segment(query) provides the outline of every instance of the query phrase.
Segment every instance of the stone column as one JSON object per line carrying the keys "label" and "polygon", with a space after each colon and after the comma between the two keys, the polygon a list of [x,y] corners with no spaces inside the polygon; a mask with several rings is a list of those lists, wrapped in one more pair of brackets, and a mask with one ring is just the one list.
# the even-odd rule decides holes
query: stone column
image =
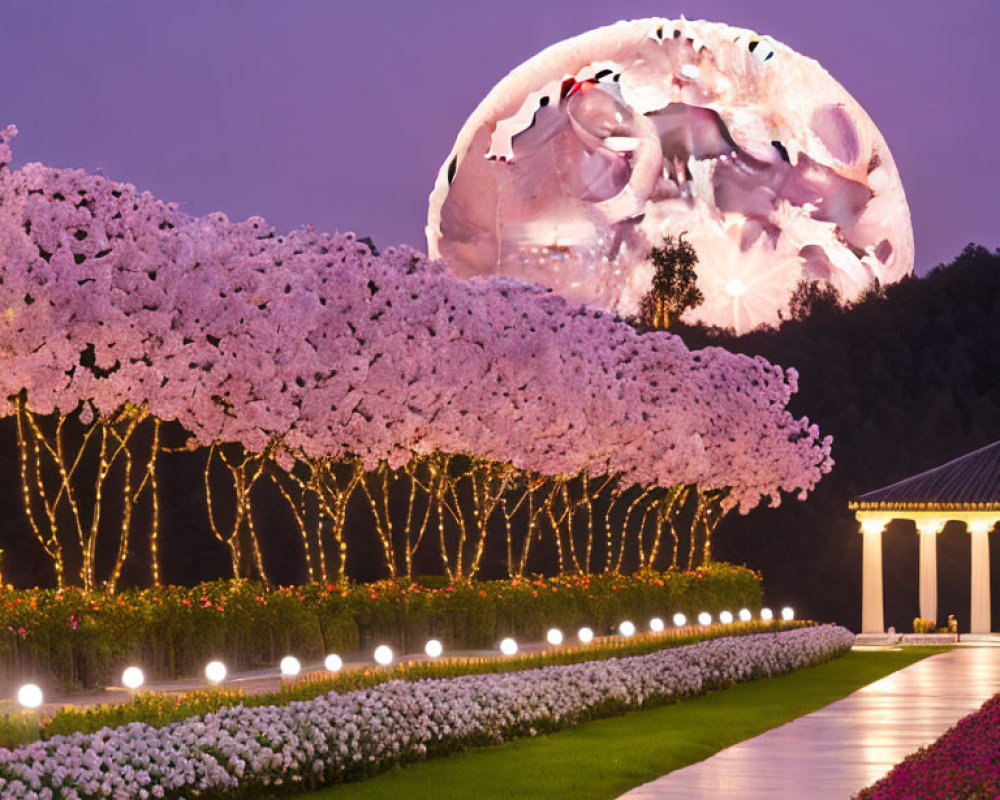
{"label": "stone column", "polygon": [[971,590],[970,633],[989,633],[991,629],[990,555],[989,550],[989,533],[995,522],[991,520],[984,521],[976,520],[967,524],[971,537]]}
{"label": "stone column", "polygon": [[922,520],[917,523],[920,544],[919,553],[919,598],[920,618],[937,621],[937,535],[942,530],[944,523],[938,520]]}
{"label": "stone column", "polygon": [[887,521],[879,519],[862,519],[861,524],[863,539],[863,575],[862,598],[862,633],[884,634],[882,561],[882,533]]}

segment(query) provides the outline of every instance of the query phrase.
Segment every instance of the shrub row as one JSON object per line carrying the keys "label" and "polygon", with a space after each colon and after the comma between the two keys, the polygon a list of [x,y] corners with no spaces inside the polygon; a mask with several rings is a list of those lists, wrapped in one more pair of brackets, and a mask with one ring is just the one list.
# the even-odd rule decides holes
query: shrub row
{"label": "shrub row", "polygon": [[112,595],[75,590],[0,591],[0,689],[9,695],[15,685],[27,679],[67,689],[105,685],[115,679],[125,663],[139,663],[153,680],[196,674],[209,658],[220,658],[236,670],[273,663],[289,652],[306,661],[330,652],[350,653],[387,642],[399,652],[416,652],[433,635],[451,649],[491,648],[505,635],[537,641],[552,624],[568,629],[587,624],[599,634],[612,631],[625,617],[641,621],[655,615],[714,613],[746,607],[756,612],[763,602],[760,576],[745,568],[714,563],[692,572],[675,571],[628,576],[609,574],[436,585],[390,582],[345,586],[313,584],[272,589],[247,581],[216,581],[191,588],[173,587],[123,591]]}
{"label": "shrub row", "polygon": [[409,682],[397,681],[344,694],[331,693],[283,706],[233,707],[158,728],[138,724],[61,737],[0,753],[0,796],[36,800],[47,797],[89,800],[101,797],[190,797],[192,792],[209,797],[241,797],[266,791],[270,797],[280,787],[303,789],[364,777],[408,761],[559,729],[598,717],[675,700],[819,663],[849,651],[855,636],[841,627],[825,626],[792,631],[723,638],[640,656],[522,671]]}

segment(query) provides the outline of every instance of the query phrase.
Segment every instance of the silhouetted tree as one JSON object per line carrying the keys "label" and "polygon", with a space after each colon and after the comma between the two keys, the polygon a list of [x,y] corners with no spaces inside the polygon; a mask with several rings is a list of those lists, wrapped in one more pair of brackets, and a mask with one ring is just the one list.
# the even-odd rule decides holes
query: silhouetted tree
{"label": "silhouetted tree", "polygon": [[885,287],[881,283],[878,278],[873,278],[871,283],[859,296],[852,305],[859,305],[868,302],[873,302],[885,299],[886,295]]}
{"label": "silhouetted tree", "polygon": [[836,312],[840,307],[840,298],[837,289],[825,281],[803,279],[797,286],[789,301],[789,310],[790,318],[794,320],[802,320],[809,316],[817,314],[830,314]]}
{"label": "silhouetted tree", "polygon": [[649,258],[655,268],[650,291],[641,299],[639,313],[639,322],[648,328],[665,329],[685,311],[701,304],[705,298],[697,286],[695,269],[698,259],[692,244],[685,241],[682,234],[676,240],[671,236],[665,237],[661,246],[651,248]]}

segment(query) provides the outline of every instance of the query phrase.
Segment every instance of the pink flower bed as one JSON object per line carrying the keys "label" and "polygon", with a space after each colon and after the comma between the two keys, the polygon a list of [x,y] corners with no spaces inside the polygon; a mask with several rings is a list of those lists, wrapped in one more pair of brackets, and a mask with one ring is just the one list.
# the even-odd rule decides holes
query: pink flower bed
{"label": "pink flower bed", "polygon": [[985,800],[1000,796],[1000,693],[988,701],[977,711],[965,717],[934,743],[915,752],[895,767],[886,777],[859,793],[858,800]]}

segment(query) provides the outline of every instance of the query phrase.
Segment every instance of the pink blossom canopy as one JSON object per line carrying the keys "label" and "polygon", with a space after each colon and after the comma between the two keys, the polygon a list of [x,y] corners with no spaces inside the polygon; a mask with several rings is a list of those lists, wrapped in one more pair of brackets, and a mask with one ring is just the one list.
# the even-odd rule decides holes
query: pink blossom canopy
{"label": "pink blossom canopy", "polygon": [[163,420],[178,420],[199,443],[235,442],[256,453],[275,442],[290,457],[360,457],[368,468],[383,460],[397,467],[421,452],[465,453],[548,475],[620,473],[628,483],[733,487],[732,500],[748,510],[764,495],[778,500],[778,489],[807,492],[830,466],[829,443],[806,419],[794,419],[785,406],[795,387],[795,372],[715,348],[692,353],[673,334],[640,334],[609,313],[587,309],[541,288],[500,277],[465,281],[405,246],[377,254],[350,234],[326,234],[307,227],[279,236],[259,217],[234,224],[219,213],[196,219],[134,187],[77,170],[57,170],[34,164],[10,171],[10,127],[0,139],[0,394],[7,405],[23,390],[33,411],[107,415],[125,403],[145,407]]}

